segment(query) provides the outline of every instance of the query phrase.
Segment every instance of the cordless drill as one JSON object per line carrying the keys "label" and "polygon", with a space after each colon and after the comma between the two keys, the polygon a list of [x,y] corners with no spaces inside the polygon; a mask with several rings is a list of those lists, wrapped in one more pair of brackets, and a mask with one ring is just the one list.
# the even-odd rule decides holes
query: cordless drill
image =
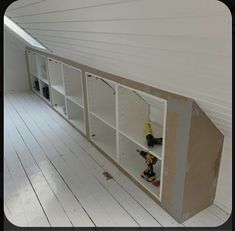
{"label": "cordless drill", "polygon": [[155,145],[162,145],[162,138],[157,138],[153,137],[152,132],[151,124],[147,122],[144,125],[145,132],[146,134],[146,138],[148,146],[152,146],[151,147]]}
{"label": "cordless drill", "polygon": [[158,159],[156,157],[149,153],[144,151],[141,151],[137,150],[137,152],[139,152],[142,157],[145,158],[145,163],[147,163],[147,168],[141,173],[141,177],[143,177],[146,181],[151,182],[155,180],[155,172],[153,170],[153,165],[156,164],[156,163]]}

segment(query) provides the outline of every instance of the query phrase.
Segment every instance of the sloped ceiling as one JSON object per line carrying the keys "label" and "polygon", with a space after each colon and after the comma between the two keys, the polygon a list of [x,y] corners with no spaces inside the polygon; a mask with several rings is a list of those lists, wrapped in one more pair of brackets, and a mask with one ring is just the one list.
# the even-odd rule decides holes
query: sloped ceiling
{"label": "sloped ceiling", "polygon": [[6,12],[7,16],[56,54],[90,66],[153,86],[193,98],[209,116],[219,129],[227,136],[231,136],[232,116],[232,31],[232,20],[230,11],[223,3],[214,0],[95,0],[19,0],[10,5]]}

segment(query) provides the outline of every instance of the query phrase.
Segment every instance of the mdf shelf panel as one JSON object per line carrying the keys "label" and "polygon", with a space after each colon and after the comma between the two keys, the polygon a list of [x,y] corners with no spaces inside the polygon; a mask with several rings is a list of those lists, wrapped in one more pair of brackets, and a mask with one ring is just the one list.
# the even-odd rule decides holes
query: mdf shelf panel
{"label": "mdf shelf panel", "polygon": [[64,94],[64,83],[62,73],[62,68],[61,63],[55,60],[49,58],[48,61],[48,66],[50,78],[50,83],[52,88],[53,87],[58,90],[62,93]]}
{"label": "mdf shelf panel", "polygon": [[116,127],[116,113],[115,92],[115,84],[107,80],[103,80],[103,79],[96,76],[94,76],[88,73],[86,73],[87,78],[87,85],[88,101],[89,111],[95,114],[100,118],[105,121],[109,124],[114,127]]}
{"label": "mdf shelf panel", "polygon": [[117,160],[116,155],[116,130],[109,126],[107,124],[100,120],[96,117],[91,114],[89,114],[90,128],[90,138],[95,144],[112,158],[115,160]]}
{"label": "mdf shelf panel", "polygon": [[[154,155],[161,159],[162,157],[162,145],[155,145],[152,147],[148,147],[146,139],[146,134],[144,128],[144,124],[148,121],[151,125],[154,137],[163,137],[163,128],[164,124],[158,124],[159,121],[163,121],[164,113],[164,108],[165,104],[161,102],[161,109],[155,110],[156,106],[151,106],[153,105],[152,98],[147,96],[143,98],[141,93],[125,87],[119,86],[118,89],[118,129],[124,134],[137,142],[141,146],[148,150]],[[150,98],[152,100],[147,101]],[[154,119],[156,121],[150,121]]]}
{"label": "mdf shelf panel", "polygon": [[82,79],[82,74],[80,70],[64,64],[62,64],[63,69],[64,83],[65,90],[66,96],[69,96],[71,100],[78,104],[83,105],[83,98]]}
{"label": "mdf shelf panel", "polygon": [[57,91],[52,88],[51,90],[52,102],[53,108],[59,112],[59,113],[65,117],[67,117],[67,111],[66,106],[65,99],[64,95],[63,95]]}
{"label": "mdf shelf panel", "polygon": [[[159,198],[160,196],[161,183],[160,181],[160,186],[156,187],[151,182],[147,182],[144,178],[141,177],[141,174],[147,167],[145,160],[137,151],[138,150],[148,151],[144,149],[134,142],[119,133],[119,164],[131,175],[139,182],[156,196]],[[156,180],[160,180],[161,178],[161,162],[158,158],[157,164],[153,165],[154,171],[156,174]]]}
{"label": "mdf shelf panel", "polygon": [[52,88],[58,92],[64,95],[65,95],[64,87],[61,85],[53,85]]}
{"label": "mdf shelf panel", "polygon": [[70,122],[81,131],[85,134],[85,123],[84,114],[84,110],[83,108],[76,104],[72,101],[70,99],[66,98],[66,103],[67,107],[68,115],[67,117]]}

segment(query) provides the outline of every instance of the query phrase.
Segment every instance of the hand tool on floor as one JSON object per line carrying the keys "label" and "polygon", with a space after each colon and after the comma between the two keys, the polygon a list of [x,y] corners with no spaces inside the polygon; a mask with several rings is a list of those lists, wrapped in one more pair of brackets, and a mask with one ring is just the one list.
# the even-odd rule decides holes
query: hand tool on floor
{"label": "hand tool on floor", "polygon": [[147,122],[144,125],[145,132],[146,134],[146,138],[148,146],[152,146],[151,147],[155,145],[162,145],[162,138],[156,138],[152,135],[152,131],[151,124]]}
{"label": "hand tool on floor", "polygon": [[137,150],[137,152],[139,152],[141,156],[145,159],[145,163],[147,164],[147,168],[141,173],[141,175],[145,180],[149,182],[153,182],[155,179],[155,175],[156,175],[154,171],[153,170],[153,165],[156,164],[156,163],[158,159],[156,157],[149,153],[144,151]]}

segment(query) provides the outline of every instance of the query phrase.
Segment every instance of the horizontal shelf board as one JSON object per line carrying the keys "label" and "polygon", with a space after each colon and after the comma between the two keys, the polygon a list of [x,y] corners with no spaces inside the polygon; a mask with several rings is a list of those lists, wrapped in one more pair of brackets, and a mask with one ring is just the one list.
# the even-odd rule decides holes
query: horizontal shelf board
{"label": "horizontal shelf board", "polygon": [[39,78],[40,80],[48,85],[49,85],[49,83],[48,79],[43,78]]}
{"label": "horizontal shelf board", "polygon": [[135,141],[137,140],[133,138],[120,130],[119,131],[120,135],[121,134],[135,143],[144,149],[148,150],[151,154],[155,156],[160,160],[162,160],[162,146],[155,146],[152,148],[148,147],[148,146],[143,144],[144,142],[144,141],[141,143],[137,141]]}
{"label": "horizontal shelf board", "polygon": [[104,123],[113,129],[116,130],[116,127],[108,122],[106,122],[108,121],[104,119],[100,116],[101,115],[90,111],[89,113]]}
{"label": "horizontal shelf board", "polygon": [[52,88],[58,92],[64,95],[65,95],[64,87],[61,85],[52,85]]}
{"label": "horizontal shelf board", "polygon": [[72,102],[76,104],[82,108],[84,108],[83,103],[83,101],[81,96],[66,96],[67,99],[72,101]]}

